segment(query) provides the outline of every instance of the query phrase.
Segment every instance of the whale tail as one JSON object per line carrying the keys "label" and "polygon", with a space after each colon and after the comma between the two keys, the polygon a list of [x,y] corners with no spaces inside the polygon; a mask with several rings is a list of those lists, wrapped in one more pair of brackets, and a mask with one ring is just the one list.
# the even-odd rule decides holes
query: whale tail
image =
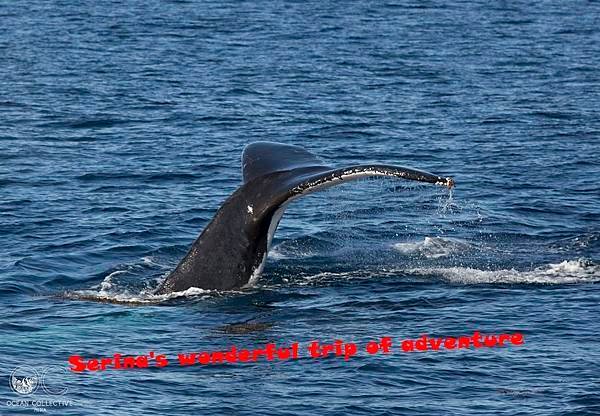
{"label": "whale tail", "polygon": [[315,191],[356,179],[375,176],[393,177],[453,187],[454,183],[452,179],[409,168],[387,165],[370,164],[336,168],[325,165],[317,156],[297,146],[266,142],[255,142],[245,148],[242,157],[243,184],[227,199],[178,265],[157,290],[159,294],[185,290],[191,287],[206,289],[231,290],[253,283],[261,273],[273,235],[286,207],[292,200]]}

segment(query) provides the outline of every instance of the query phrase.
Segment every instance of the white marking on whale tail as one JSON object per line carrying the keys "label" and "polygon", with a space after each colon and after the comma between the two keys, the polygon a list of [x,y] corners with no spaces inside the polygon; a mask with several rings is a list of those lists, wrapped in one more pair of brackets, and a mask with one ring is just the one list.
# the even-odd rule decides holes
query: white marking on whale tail
{"label": "white marking on whale tail", "polygon": [[255,268],[249,280],[242,288],[247,288],[255,286],[258,280],[261,275],[265,265],[267,256],[267,252],[266,251],[263,255],[262,259],[258,267]]}
{"label": "white marking on whale tail", "polygon": [[[273,237],[276,229],[290,201],[298,197],[298,196],[290,199],[283,204],[277,209],[272,218],[269,227],[267,237],[267,243],[265,252],[258,267],[254,270],[247,284],[242,287],[246,288],[251,287],[255,285],[263,271],[266,262],[267,256],[271,246]],[[248,206],[249,210],[252,206]]]}
{"label": "white marking on whale tail", "polygon": [[247,207],[247,211],[249,214],[253,214],[253,209],[252,205],[248,205]]}

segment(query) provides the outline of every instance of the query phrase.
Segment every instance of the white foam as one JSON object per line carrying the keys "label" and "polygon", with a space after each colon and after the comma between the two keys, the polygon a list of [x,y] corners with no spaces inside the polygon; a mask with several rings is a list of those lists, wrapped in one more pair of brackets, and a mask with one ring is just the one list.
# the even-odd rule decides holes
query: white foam
{"label": "white foam", "polygon": [[296,246],[295,247],[287,242],[283,242],[271,248],[268,254],[269,260],[282,260],[294,258],[307,258],[319,255],[319,251],[315,250],[311,250],[310,248],[302,249]]}
{"label": "white foam", "polygon": [[[139,289],[135,289],[135,291],[121,287],[120,283],[113,280],[116,276],[130,272],[130,267],[124,270],[118,270],[107,275],[99,285],[90,289],[72,291],[64,294],[67,298],[114,303],[132,303],[155,304],[176,298],[195,297],[203,295],[203,298],[218,294],[218,291],[207,290],[194,287],[189,288],[184,291],[174,292],[158,295],[154,293],[155,288]],[[165,272],[163,275],[156,278],[157,283],[163,281],[169,273]]]}
{"label": "white foam", "polygon": [[268,257],[273,260],[281,260],[290,258],[287,254],[283,253],[280,248],[281,244],[277,244],[279,245],[272,247],[268,254]]}
{"label": "white foam", "polygon": [[100,284],[100,291],[107,291],[113,288],[113,277],[127,272],[124,270],[118,270],[116,271],[111,273],[103,279],[103,280]]}
{"label": "white foam", "polygon": [[550,264],[530,270],[522,271],[514,269],[488,270],[482,270],[466,267],[430,268],[424,268],[408,269],[407,273],[419,275],[438,275],[451,282],[467,284],[498,283],[528,283],[551,284],[588,283],[600,281],[600,266],[585,259],[577,259],[575,260],[566,260],[560,263]]}
{"label": "white foam", "polygon": [[66,294],[66,296],[75,299],[88,300],[113,303],[150,304],[154,304],[177,298],[190,298],[197,297],[202,295],[202,299],[207,298],[218,292],[195,287],[191,287],[184,291],[174,292],[159,295],[155,294],[150,291],[142,291],[138,293],[123,292],[119,293],[112,293],[105,290],[96,291],[92,290],[83,290],[75,291]]}
{"label": "white foam", "polygon": [[413,255],[422,256],[428,258],[438,258],[445,257],[468,250],[472,247],[468,242],[454,238],[432,237],[426,237],[421,241],[397,243],[393,245],[394,249],[406,255]]}
{"label": "white foam", "polygon": [[550,264],[529,270],[504,269],[492,270],[485,270],[467,267],[440,267],[400,268],[384,268],[338,272],[321,272],[309,275],[297,276],[291,280],[296,285],[301,286],[317,284],[325,284],[329,282],[372,279],[398,278],[398,276],[408,275],[406,280],[410,282],[410,276],[425,277],[464,285],[475,284],[579,284],[600,282],[600,265],[586,259],[576,259]]}
{"label": "white foam", "polygon": [[156,262],[153,256],[145,256],[141,258],[141,259],[144,264],[150,266],[158,266],[163,268],[166,266],[162,264]]}

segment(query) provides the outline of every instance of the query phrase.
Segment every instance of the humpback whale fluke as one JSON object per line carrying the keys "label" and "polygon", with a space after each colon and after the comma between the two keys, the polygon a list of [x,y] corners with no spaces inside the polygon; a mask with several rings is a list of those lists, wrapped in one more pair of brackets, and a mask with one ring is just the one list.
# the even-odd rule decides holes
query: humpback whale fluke
{"label": "humpback whale fluke", "polygon": [[189,251],[174,270],[157,289],[157,294],[186,290],[191,287],[206,289],[231,290],[252,283],[261,273],[273,235],[288,203],[296,198],[314,191],[359,178],[373,176],[389,176],[453,187],[454,183],[451,178],[444,178],[425,172],[396,166],[368,164],[337,168],[327,166],[313,154],[297,146],[266,142],[255,142],[245,148],[242,157],[243,183],[221,206],[212,220],[192,245]]}

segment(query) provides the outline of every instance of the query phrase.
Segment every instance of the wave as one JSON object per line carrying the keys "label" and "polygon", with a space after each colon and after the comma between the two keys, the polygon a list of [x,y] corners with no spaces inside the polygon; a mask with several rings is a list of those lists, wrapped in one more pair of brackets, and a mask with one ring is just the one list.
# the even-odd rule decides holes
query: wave
{"label": "wave", "polygon": [[439,267],[389,268],[381,267],[358,270],[328,271],[301,273],[294,276],[287,276],[275,282],[265,284],[266,287],[307,286],[335,285],[341,282],[371,280],[400,279],[402,283],[443,282],[454,284],[472,285],[479,284],[545,284],[550,285],[600,283],[600,264],[584,258],[570,260],[565,260],[559,263],[551,263],[529,270],[503,269],[492,270],[478,269],[474,267]]}
{"label": "wave", "polygon": [[[161,259],[154,256],[144,256],[136,264],[123,265],[118,269],[107,274],[99,284],[89,289],[83,289],[64,292],[60,296],[68,299],[123,304],[156,304],[180,298],[204,298],[219,295],[219,291],[201,289],[194,287],[182,291],[159,295],[153,293],[156,288],[166,277],[169,272],[170,266],[162,263]],[[155,278],[148,280],[142,276],[152,269],[161,271],[160,275],[154,274]]]}
{"label": "wave", "polygon": [[492,284],[496,283],[509,284],[558,284],[591,283],[600,282],[600,265],[595,263],[588,259],[581,258],[574,260],[566,260],[559,263],[551,263],[531,270],[521,271],[514,269],[488,270],[481,270],[469,267],[425,268],[418,268],[406,270],[408,274],[426,276],[434,276],[453,283],[468,284]]}
{"label": "wave", "polygon": [[[372,243],[353,240],[328,233],[321,235],[315,235],[284,241],[271,248],[269,252],[269,258],[276,261],[297,258],[304,258],[324,256],[330,256],[334,254],[343,254],[349,250],[359,251],[363,250],[383,252],[389,250],[390,244],[373,245]],[[393,250],[406,256],[436,259],[457,254],[463,254],[481,246],[477,244],[456,238],[442,237],[426,237],[420,241],[399,242],[391,245]]]}
{"label": "wave", "polygon": [[[196,287],[192,287],[187,290],[158,295],[154,293],[157,284],[166,278],[167,273],[155,279],[153,283],[146,282],[144,288],[131,288],[123,284],[114,278],[127,274],[130,270],[118,270],[107,275],[99,285],[90,289],[75,290],[63,293],[62,297],[74,300],[81,300],[121,304],[156,304],[180,298],[207,298],[218,294],[218,291],[201,289]],[[143,258],[144,263],[150,261],[146,258]]]}
{"label": "wave", "polygon": [[[544,265],[529,270],[503,269],[493,270],[458,266],[432,267],[362,267],[356,270],[307,272],[293,273],[288,269],[273,280],[273,276],[266,276],[253,286],[260,288],[271,288],[293,286],[329,285],[356,280],[399,279],[407,283],[430,281],[438,281],[464,285],[483,284],[548,284],[552,285],[593,283],[600,282],[600,264],[585,258],[579,258]],[[64,292],[60,296],[67,299],[123,304],[158,304],[178,299],[204,299],[248,292],[247,290],[229,291],[208,290],[193,287],[183,291],[160,295],[154,294],[155,288],[167,277],[169,267],[153,256],[146,256],[141,259],[141,264],[126,265],[107,274],[99,284],[92,288]],[[439,258],[461,251],[473,248],[472,244],[457,239],[434,237],[426,237],[423,241],[408,243],[397,243],[393,247],[406,254],[423,256],[427,258]],[[155,274],[153,279],[140,280],[139,272],[147,271],[148,266],[156,269],[157,265],[161,270],[160,276]]]}
{"label": "wave", "polygon": [[596,248],[600,246],[600,232],[588,232],[590,233],[585,233],[560,239],[555,241],[548,246],[557,251],[581,251],[588,250]]}
{"label": "wave", "polygon": [[92,289],[88,290],[81,290],[63,293],[62,297],[73,300],[81,300],[108,303],[137,305],[135,304],[157,304],[180,298],[198,298],[203,299],[211,297],[218,294],[219,292],[192,287],[184,291],[168,293],[170,294],[157,295],[150,291],[143,291],[139,293],[131,293],[127,291],[121,292],[113,292],[102,289],[98,291]]}
{"label": "wave", "polygon": [[343,244],[338,241],[338,237],[328,232],[324,232],[317,235],[304,236],[296,239],[286,240],[271,247],[268,254],[269,258],[273,260],[281,260],[297,258],[304,258],[315,257],[327,253],[333,253],[343,248]]}

